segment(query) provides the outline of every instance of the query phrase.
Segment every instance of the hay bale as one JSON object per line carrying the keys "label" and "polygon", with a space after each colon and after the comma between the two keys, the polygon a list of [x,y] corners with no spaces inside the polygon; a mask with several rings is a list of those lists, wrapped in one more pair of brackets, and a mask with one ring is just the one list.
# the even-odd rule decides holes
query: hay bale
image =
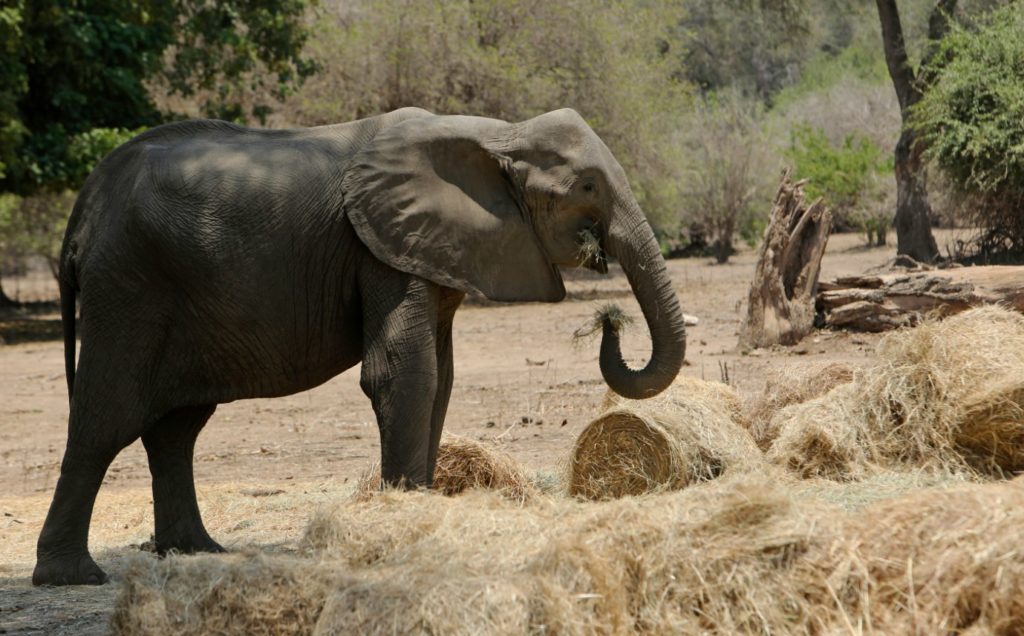
{"label": "hay bale", "polygon": [[832,551],[838,557],[829,580],[853,622],[873,625],[878,633],[961,634],[1024,634],[1024,552],[1020,550],[1019,531],[1024,519],[1024,484],[1018,479],[1014,483],[964,487],[949,491],[925,491],[868,507],[851,520],[842,549]]}
{"label": "hay bale", "polygon": [[461,493],[469,489],[486,489],[499,491],[511,499],[523,501],[537,494],[536,490],[517,462],[504,452],[469,439],[453,437],[442,443],[439,449],[434,478],[434,488],[446,495],[451,496]]}
{"label": "hay bale", "polygon": [[629,407],[636,404],[657,405],[661,408],[671,408],[678,405],[684,405],[696,401],[704,404],[709,408],[719,410],[737,423],[742,423],[745,419],[743,403],[733,387],[720,382],[708,381],[688,376],[679,375],[670,386],[657,396],[643,400],[633,400],[620,396],[610,389],[607,390],[601,404],[602,412],[621,406]]}
{"label": "hay bale", "polygon": [[733,390],[725,385],[686,378],[666,391],[666,395],[639,402],[617,397],[606,400],[612,407],[590,423],[579,436],[569,459],[569,494],[592,499],[614,498],[666,489],[679,489],[696,482],[714,479],[730,470],[751,468],[761,464],[761,454],[747,432],[734,419],[741,410],[740,402]]}
{"label": "hay bale", "polygon": [[752,437],[762,450],[767,451],[779,433],[779,421],[773,419],[777,412],[788,406],[803,403],[823,395],[835,387],[853,381],[854,369],[850,365],[840,362],[825,362],[798,366],[788,366],[773,371],[768,377],[764,389],[750,404],[745,413],[745,420]]}
{"label": "hay bale", "polygon": [[872,446],[866,439],[866,432],[857,415],[843,412],[844,407],[858,403],[854,386],[846,384],[837,387],[823,396],[783,408],[773,417],[770,428],[779,432],[765,454],[768,461],[784,468],[804,479],[822,478],[840,481],[862,478],[873,469],[867,450]]}
{"label": "hay bale", "polygon": [[[801,441],[809,437],[822,438],[821,430],[846,449],[840,453],[856,459],[856,463],[884,468],[923,467],[938,470],[960,470],[998,477],[1017,467],[1024,453],[1024,420],[1016,419],[1012,404],[1019,397],[1012,386],[987,392],[978,387],[1003,387],[1009,378],[1024,378],[1024,316],[996,306],[984,306],[940,321],[932,320],[888,335],[879,342],[876,362],[855,377],[851,384],[840,386],[803,406],[781,410],[770,424],[780,432],[767,455],[781,465],[813,464],[820,445]],[[833,473],[848,479],[850,471],[839,470]]]}
{"label": "hay bale", "polygon": [[1024,377],[1012,377],[969,396],[963,401],[960,427],[956,435],[956,443],[970,463],[989,473],[1016,472],[1024,470]]}
{"label": "hay bale", "polygon": [[[459,437],[450,437],[440,442],[434,476],[433,489],[449,496],[457,495],[471,489],[482,489],[495,490],[516,501],[524,501],[537,494],[536,489],[517,462],[505,453],[476,441]],[[360,476],[356,485],[356,496],[360,497],[381,490],[380,465],[375,465]]]}

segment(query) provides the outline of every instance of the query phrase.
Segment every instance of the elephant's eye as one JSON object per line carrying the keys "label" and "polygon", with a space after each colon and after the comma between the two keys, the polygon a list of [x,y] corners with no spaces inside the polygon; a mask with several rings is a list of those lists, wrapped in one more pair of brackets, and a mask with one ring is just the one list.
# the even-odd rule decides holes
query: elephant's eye
{"label": "elephant's eye", "polygon": [[584,192],[591,193],[595,191],[595,186],[591,183],[584,183],[583,188]]}

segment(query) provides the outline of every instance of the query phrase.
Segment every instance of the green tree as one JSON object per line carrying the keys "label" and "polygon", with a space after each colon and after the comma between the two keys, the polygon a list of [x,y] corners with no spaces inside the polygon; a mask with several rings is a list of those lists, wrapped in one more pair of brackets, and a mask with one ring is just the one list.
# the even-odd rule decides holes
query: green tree
{"label": "green tree", "polygon": [[302,52],[310,34],[305,17],[310,0],[8,0],[0,6],[0,193],[11,193],[0,206],[0,270],[19,265],[26,255],[42,256],[54,267],[72,195],[102,156],[144,128],[180,116],[173,108],[159,108],[152,95],[159,91],[198,104],[199,114],[237,120],[265,120],[273,101],[286,99],[318,66]]}
{"label": "green tree", "polygon": [[42,189],[76,188],[86,172],[68,156],[71,139],[95,128],[130,129],[153,125],[175,115],[158,111],[146,85],[151,82],[164,83],[170,92],[187,96],[206,90],[202,105],[205,113],[237,119],[265,117],[269,107],[258,90],[269,87],[268,97],[282,98],[317,67],[301,53],[309,32],[304,26],[305,0],[248,0],[228,3],[197,0],[14,0],[0,11],[0,76],[4,81],[0,90],[0,190],[26,194]]}
{"label": "green tree", "polygon": [[797,78],[803,61],[813,53],[815,41],[811,34],[813,28],[809,0],[690,0],[685,2],[686,14],[680,22],[679,74],[706,91],[719,91],[727,88],[740,89],[768,101],[774,93]]}
{"label": "green tree", "polygon": [[1024,23],[1024,5],[1010,4],[980,19],[974,27],[955,26],[943,41],[929,70],[933,77],[931,87],[912,110],[911,119],[914,129],[928,146],[926,154],[943,171],[958,194],[969,201],[970,220],[986,230],[979,243],[983,258],[1002,255],[1024,258],[1024,134]]}

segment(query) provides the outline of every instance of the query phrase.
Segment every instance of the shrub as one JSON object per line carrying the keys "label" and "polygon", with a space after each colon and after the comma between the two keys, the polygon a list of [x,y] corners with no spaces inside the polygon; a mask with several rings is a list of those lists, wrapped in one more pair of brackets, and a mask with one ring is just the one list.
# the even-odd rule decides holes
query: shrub
{"label": "shrub", "polygon": [[731,253],[733,239],[737,233],[749,240],[756,240],[764,226],[764,219],[771,207],[771,197],[778,174],[762,124],[762,110],[758,104],[734,91],[712,98],[696,109],[685,124],[680,145],[685,151],[685,170],[681,184],[683,206],[682,217],[685,224],[699,228],[706,238],[718,262],[726,262]]}
{"label": "shrub", "polygon": [[929,71],[934,77],[931,87],[913,110],[911,122],[927,146],[927,156],[941,169],[956,193],[966,201],[967,222],[984,229],[976,247],[982,260],[1010,256],[1018,259],[1024,256],[1024,144],[1024,37],[1024,6],[1012,4],[996,10],[980,20],[975,30],[957,25],[942,42]]}
{"label": "shrub", "polygon": [[805,190],[811,198],[823,197],[836,213],[839,227],[856,227],[867,235],[869,244],[874,240],[879,245],[883,244],[888,222],[887,208],[879,204],[885,201],[886,192],[882,177],[893,172],[892,158],[884,152],[869,138],[855,134],[847,134],[838,146],[831,143],[824,130],[801,126],[793,132],[793,139],[786,155],[794,162],[797,177],[809,179]]}

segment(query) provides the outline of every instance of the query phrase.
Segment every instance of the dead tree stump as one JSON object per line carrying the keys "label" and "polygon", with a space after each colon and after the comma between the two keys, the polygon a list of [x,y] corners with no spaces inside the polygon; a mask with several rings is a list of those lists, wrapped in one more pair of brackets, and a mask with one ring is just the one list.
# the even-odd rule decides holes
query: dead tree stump
{"label": "dead tree stump", "polygon": [[791,171],[785,170],[783,175],[759,252],[758,262],[748,296],[748,312],[740,331],[740,346],[745,347],[763,347],[776,344],[795,345],[814,328],[815,300],[821,261],[827,243],[832,221],[831,211],[818,199],[809,206],[805,206],[804,181],[791,182]]}

